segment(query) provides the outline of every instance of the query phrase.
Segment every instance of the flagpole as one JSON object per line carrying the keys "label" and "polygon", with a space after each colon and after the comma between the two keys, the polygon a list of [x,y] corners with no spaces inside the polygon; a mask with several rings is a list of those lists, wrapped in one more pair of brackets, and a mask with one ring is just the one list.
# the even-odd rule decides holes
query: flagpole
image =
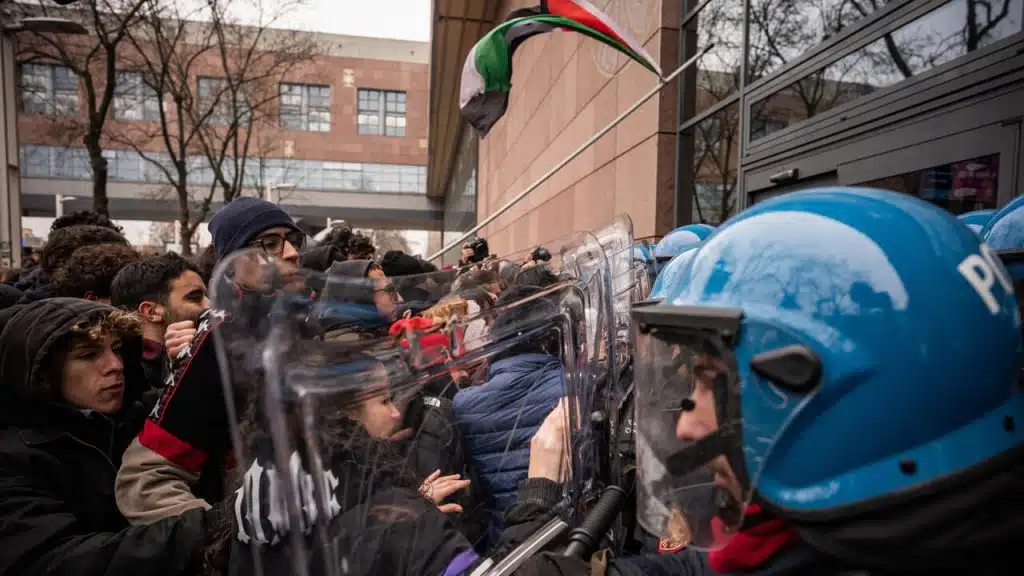
{"label": "flagpole", "polygon": [[535,190],[601,138],[644,104],[686,69],[693,65],[709,50],[715,45],[710,44],[697,54],[685,62],[669,75],[660,80],[657,85],[603,128],[582,144],[565,158],[516,196],[460,237],[429,257],[428,261],[435,260],[473,235],[482,228],[492,222],[529,194]]}

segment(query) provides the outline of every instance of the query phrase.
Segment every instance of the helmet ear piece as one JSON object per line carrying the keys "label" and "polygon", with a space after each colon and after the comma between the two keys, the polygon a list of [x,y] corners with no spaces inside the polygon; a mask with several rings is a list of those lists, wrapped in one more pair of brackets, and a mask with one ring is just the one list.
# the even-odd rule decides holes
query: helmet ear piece
{"label": "helmet ear piece", "polygon": [[822,371],[820,358],[810,348],[800,345],[790,345],[781,348],[757,354],[750,360],[750,366],[755,373],[782,388],[800,394],[805,394],[811,392],[819,385]]}

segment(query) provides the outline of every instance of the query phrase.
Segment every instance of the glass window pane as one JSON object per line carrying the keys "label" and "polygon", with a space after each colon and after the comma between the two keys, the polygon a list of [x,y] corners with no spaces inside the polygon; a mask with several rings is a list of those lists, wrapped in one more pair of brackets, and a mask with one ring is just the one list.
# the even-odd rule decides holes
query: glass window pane
{"label": "glass window pane", "polygon": [[743,3],[732,0],[711,0],[696,17],[696,46],[688,46],[686,58],[694,56],[711,43],[715,46],[697,62],[696,85],[696,102],[694,114],[681,119],[686,120],[700,114],[738,91],[743,57]]}
{"label": "glass window pane", "polygon": [[751,0],[749,17],[750,27],[750,49],[748,57],[748,79],[751,83],[774,74],[825,40],[841,32],[857,21],[884,7],[890,0],[851,1],[847,0]]}
{"label": "glass window pane", "polygon": [[305,164],[302,160],[286,159],[281,160],[283,170],[279,182],[288,183],[294,183],[301,188],[305,180]]}
{"label": "glass window pane", "polygon": [[126,181],[142,181],[142,171],[141,158],[136,152],[119,150],[115,152],[115,158],[113,163],[113,167],[110,171],[112,179]]}
{"label": "glass window pane", "polygon": [[[788,127],[858,99],[877,90],[889,87],[1021,31],[1024,0],[1001,0],[1000,7],[1005,6],[1007,11],[987,10],[979,3],[966,0],[953,0],[898,29],[835,61],[779,91],[751,105],[751,141],[766,136],[776,129]],[[969,5],[973,10],[969,15]]]}
{"label": "glass window pane", "polygon": [[263,180],[270,183],[278,183],[287,182],[285,172],[285,160],[273,158],[266,158],[262,160]]}
{"label": "glass window pane", "polygon": [[51,176],[51,154],[54,148],[42,146],[30,146],[21,146],[21,171],[24,177],[32,177],[43,178]]}
{"label": "glass window pane", "polygon": [[955,214],[960,214],[975,210],[996,208],[999,170],[999,155],[992,155],[943,165],[864,183],[863,186],[886,189],[916,196],[939,206]]}
{"label": "glass window pane", "polygon": [[323,176],[323,163],[320,161],[305,161],[306,177],[304,180],[304,188],[313,189],[322,189],[324,185]]}
{"label": "glass window pane", "polygon": [[695,222],[702,222],[718,225],[735,212],[735,196],[739,147],[739,125],[738,104],[733,104],[705,119],[683,133],[684,137],[693,138],[694,157],[692,167],[692,180],[694,184],[692,217]]}

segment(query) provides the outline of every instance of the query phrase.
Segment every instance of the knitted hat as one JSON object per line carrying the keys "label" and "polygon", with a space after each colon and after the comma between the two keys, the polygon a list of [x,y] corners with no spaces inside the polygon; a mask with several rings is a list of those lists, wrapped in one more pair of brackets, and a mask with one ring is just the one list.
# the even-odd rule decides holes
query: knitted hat
{"label": "knitted hat", "polygon": [[220,259],[245,246],[263,231],[275,227],[284,227],[301,232],[291,217],[276,204],[255,197],[239,196],[224,206],[210,219],[209,230],[213,238],[213,243],[217,258]]}
{"label": "knitted hat", "polygon": [[389,277],[395,277],[424,274],[427,271],[418,259],[401,251],[393,250],[385,253],[381,260],[380,265],[385,274]]}

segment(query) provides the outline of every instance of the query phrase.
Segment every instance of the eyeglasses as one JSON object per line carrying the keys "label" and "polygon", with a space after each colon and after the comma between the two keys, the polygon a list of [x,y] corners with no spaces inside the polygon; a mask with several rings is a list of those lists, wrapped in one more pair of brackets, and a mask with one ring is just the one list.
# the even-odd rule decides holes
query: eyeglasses
{"label": "eyeglasses", "polygon": [[265,253],[271,256],[278,256],[283,253],[285,242],[289,243],[297,250],[302,250],[306,240],[306,236],[303,232],[293,230],[283,234],[271,234],[259,237],[254,240],[251,245],[256,246],[260,246]]}

